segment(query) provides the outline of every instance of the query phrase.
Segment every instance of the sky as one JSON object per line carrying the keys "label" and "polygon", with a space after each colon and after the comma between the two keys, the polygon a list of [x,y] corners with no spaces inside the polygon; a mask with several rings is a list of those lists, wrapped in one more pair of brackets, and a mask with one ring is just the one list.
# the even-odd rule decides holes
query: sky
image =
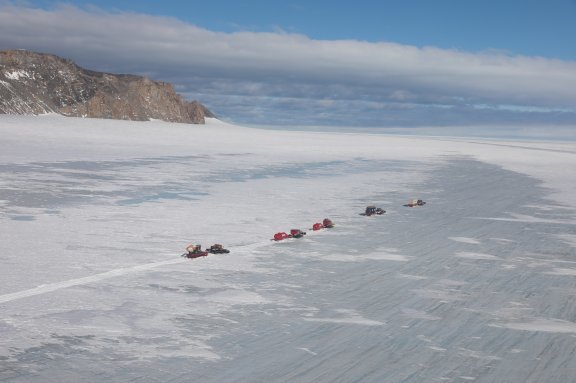
{"label": "sky", "polygon": [[194,1],[0,1],[0,49],[25,49],[54,54],[67,58],[88,69],[119,73],[131,73],[174,84],[176,90],[190,100],[197,99],[225,121],[250,125],[335,125],[375,127],[534,125],[576,127],[576,0],[483,0],[330,1],[228,0]]}

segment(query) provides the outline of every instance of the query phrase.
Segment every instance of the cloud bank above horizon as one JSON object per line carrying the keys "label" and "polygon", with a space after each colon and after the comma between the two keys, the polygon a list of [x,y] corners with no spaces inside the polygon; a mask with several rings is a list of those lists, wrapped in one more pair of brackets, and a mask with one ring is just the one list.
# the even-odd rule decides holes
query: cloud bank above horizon
{"label": "cloud bank above horizon", "polygon": [[552,125],[576,125],[576,62],[540,57],[515,56],[501,52],[466,52],[429,47],[418,47],[386,42],[369,42],[354,40],[314,40],[304,35],[281,32],[215,32],[169,17],[60,5],[51,9],[41,9],[13,3],[0,3],[0,49],[25,49],[56,54],[73,60],[85,68],[110,72],[142,74],[154,79],[173,83],[178,92],[204,103],[223,119],[241,123],[297,125],[317,124],[384,126],[460,125],[545,123]]}

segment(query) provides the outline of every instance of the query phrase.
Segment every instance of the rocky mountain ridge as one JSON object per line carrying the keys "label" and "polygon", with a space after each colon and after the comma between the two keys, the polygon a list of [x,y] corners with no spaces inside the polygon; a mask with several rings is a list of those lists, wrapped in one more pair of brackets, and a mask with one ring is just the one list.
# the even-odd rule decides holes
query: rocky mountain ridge
{"label": "rocky mountain ridge", "polygon": [[173,86],[169,83],[154,81],[142,76],[104,73],[83,69],[70,60],[64,59],[54,55],[20,50],[0,51],[0,114],[33,114],[56,113],[67,116],[132,120],[142,121],[157,119],[172,122],[203,124],[205,117],[215,117],[208,109],[196,101],[188,102],[175,92]]}

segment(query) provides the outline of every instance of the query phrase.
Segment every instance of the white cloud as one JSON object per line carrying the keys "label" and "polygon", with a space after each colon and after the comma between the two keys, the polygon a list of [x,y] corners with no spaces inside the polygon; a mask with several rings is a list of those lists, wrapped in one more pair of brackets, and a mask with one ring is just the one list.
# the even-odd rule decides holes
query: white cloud
{"label": "white cloud", "polygon": [[[351,100],[375,104],[402,103],[461,107],[465,105],[512,105],[543,108],[573,108],[576,103],[576,62],[556,60],[537,57],[510,56],[500,52],[471,53],[427,47],[422,48],[386,42],[374,43],[351,40],[314,40],[302,35],[280,32],[261,33],[247,32],[223,33],[210,31],[172,18],[130,13],[113,13],[93,8],[81,9],[70,6],[60,6],[50,11],[5,3],[0,8],[0,49],[21,48],[57,54],[72,59],[88,69],[146,74],[150,77],[174,83],[179,91],[189,94],[200,93],[211,95],[269,97],[281,99],[323,99],[332,101],[320,103],[322,107],[339,105],[333,100]],[[488,111],[477,109],[477,113]]]}

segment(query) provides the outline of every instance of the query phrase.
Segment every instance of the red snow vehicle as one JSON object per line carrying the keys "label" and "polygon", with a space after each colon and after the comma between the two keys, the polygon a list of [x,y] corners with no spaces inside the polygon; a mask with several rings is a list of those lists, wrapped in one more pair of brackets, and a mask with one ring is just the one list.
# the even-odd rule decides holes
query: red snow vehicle
{"label": "red snow vehicle", "polygon": [[186,247],[187,253],[182,254],[183,257],[189,258],[193,259],[194,258],[204,257],[208,255],[208,251],[202,251],[201,249],[201,245],[195,245],[191,244]]}
{"label": "red snow vehicle", "polygon": [[291,229],[290,234],[292,238],[302,238],[305,234],[306,236],[306,232],[304,232],[299,229]]}
{"label": "red snow vehicle", "polygon": [[312,229],[313,231],[317,231],[326,228],[333,228],[334,226],[333,222],[330,219],[326,218],[321,222],[323,223],[318,222],[313,224]]}
{"label": "red snow vehicle", "polygon": [[325,226],[321,223],[314,223],[312,227],[313,232],[314,231],[317,231],[323,229],[324,227]]}
{"label": "red snow vehicle", "polygon": [[276,241],[280,241],[291,237],[290,235],[284,232],[279,232],[275,234],[273,239],[271,240]]}
{"label": "red snow vehicle", "polygon": [[204,251],[198,251],[200,252],[187,253],[182,256],[186,256],[184,257],[192,259],[196,258],[209,256],[208,255],[208,252]]}
{"label": "red snow vehicle", "polygon": [[330,220],[331,219],[325,218],[322,223],[323,227],[328,228],[333,228],[334,226],[333,222]]}

